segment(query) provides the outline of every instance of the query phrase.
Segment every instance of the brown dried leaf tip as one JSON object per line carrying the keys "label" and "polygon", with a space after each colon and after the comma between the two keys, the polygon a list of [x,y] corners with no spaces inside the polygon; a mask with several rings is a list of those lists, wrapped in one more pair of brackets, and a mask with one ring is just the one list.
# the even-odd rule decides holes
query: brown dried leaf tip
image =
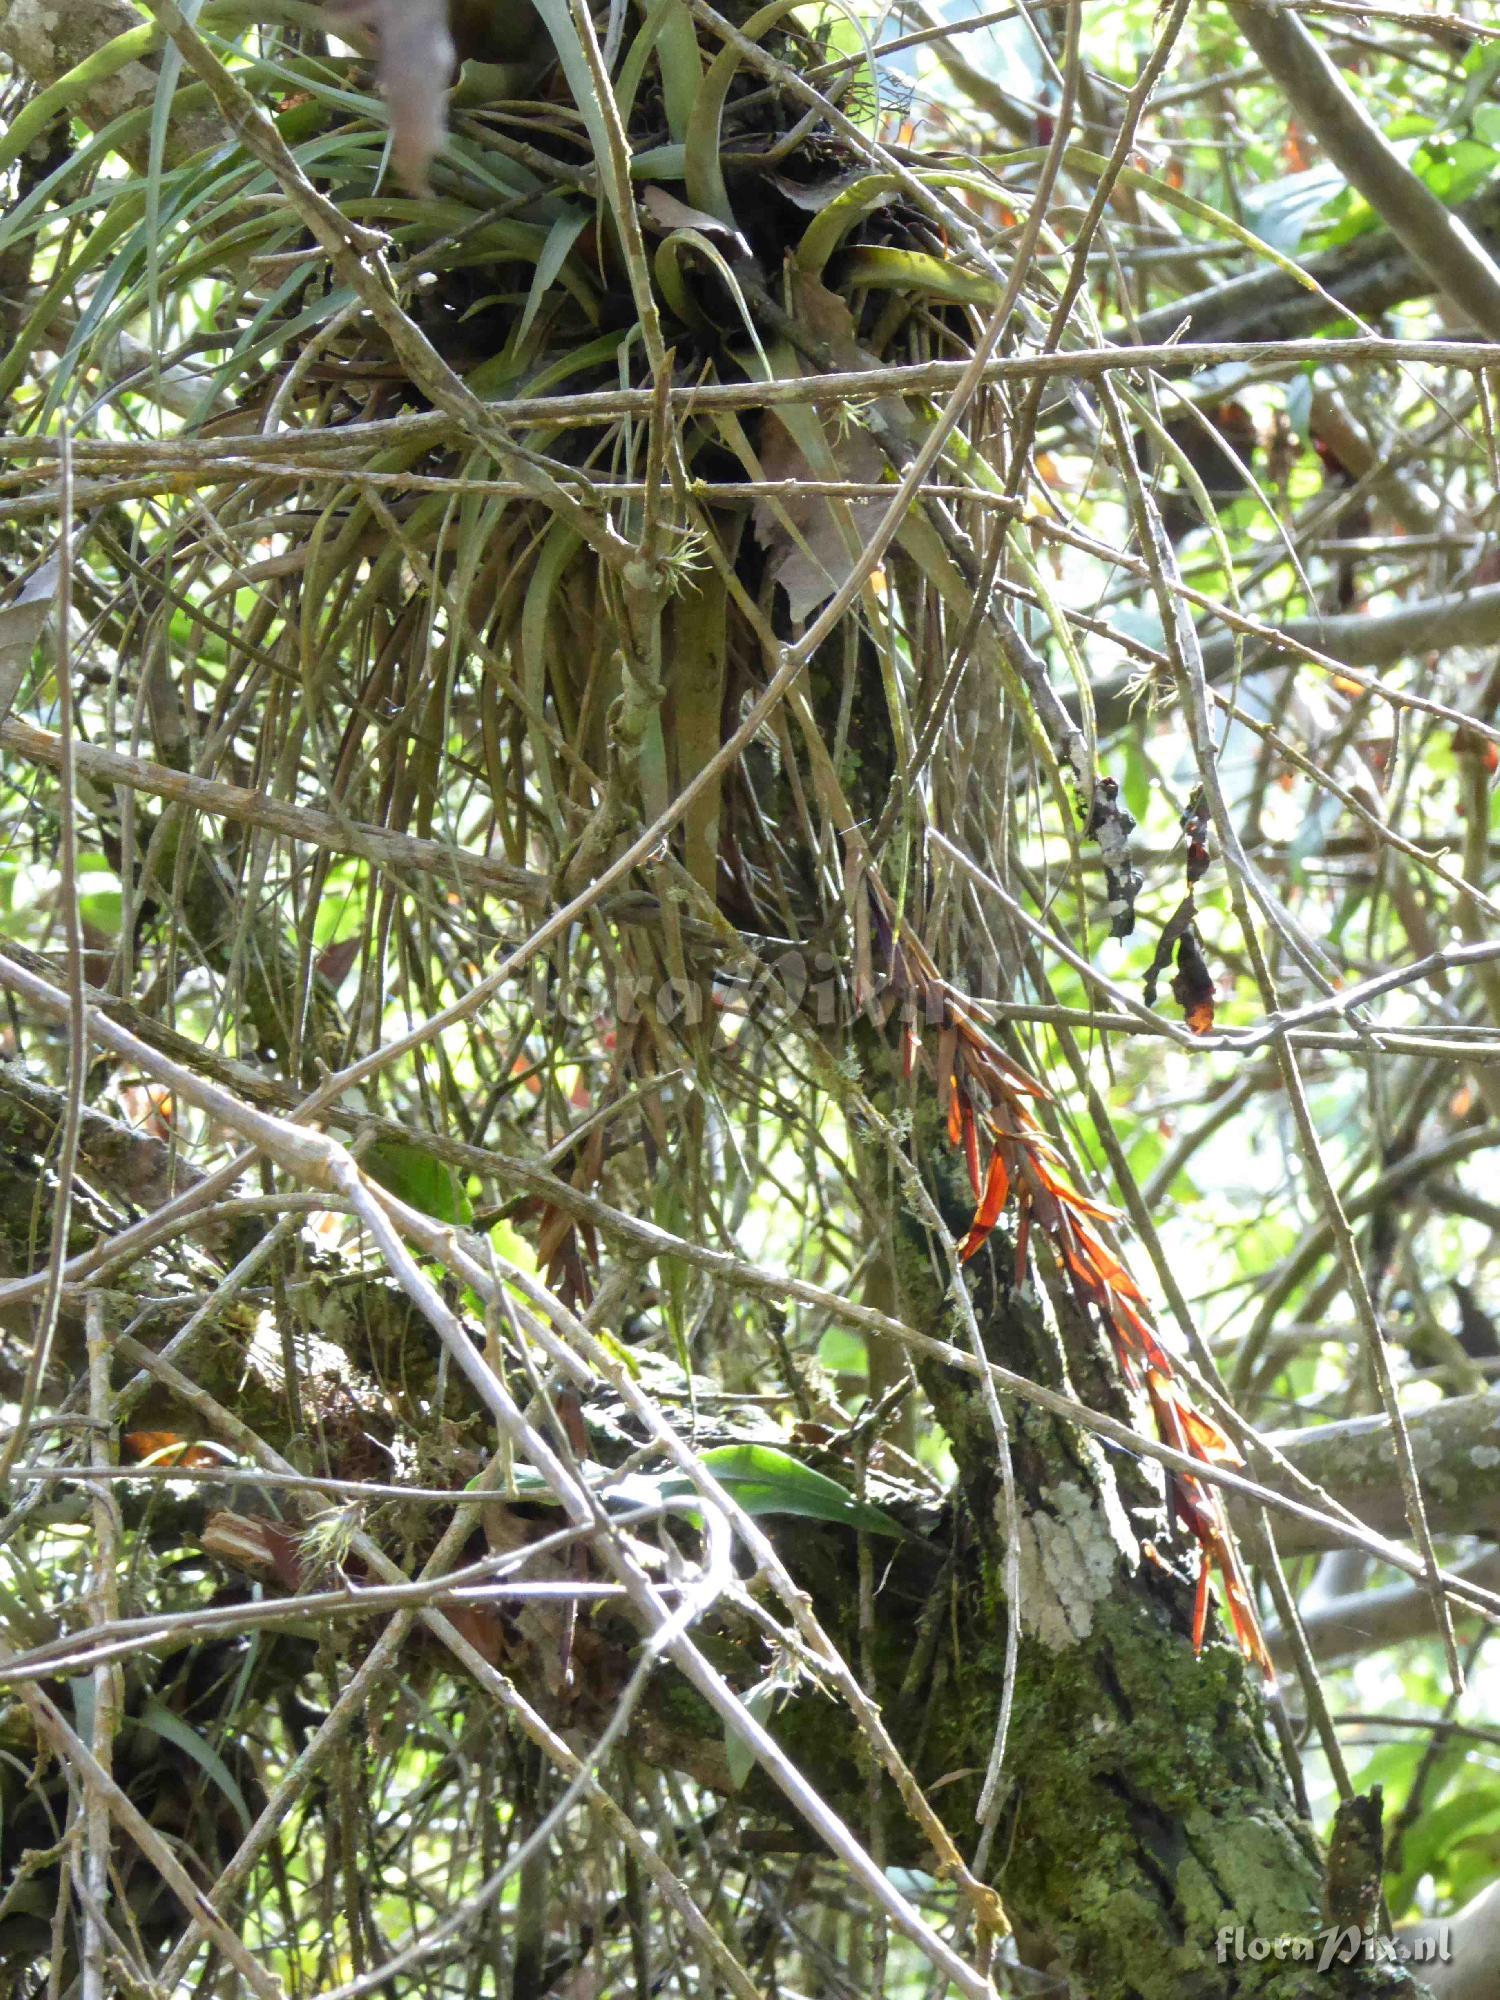
{"label": "brown dried leaf tip", "polygon": [[1195,886],[1210,865],[1208,808],[1201,787],[1194,792],[1179,820],[1187,842],[1185,870],[1188,891],[1164,928],[1143,985],[1146,1004],[1155,1005],[1160,977],[1175,956],[1177,969],[1170,988],[1192,1033],[1202,1035],[1211,1031],[1215,1022],[1214,983],[1196,927]]}

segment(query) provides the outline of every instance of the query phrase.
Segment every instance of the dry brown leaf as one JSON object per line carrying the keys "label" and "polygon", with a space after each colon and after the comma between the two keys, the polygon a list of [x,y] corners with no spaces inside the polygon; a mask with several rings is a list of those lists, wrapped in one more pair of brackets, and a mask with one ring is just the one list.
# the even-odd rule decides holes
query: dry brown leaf
{"label": "dry brown leaf", "polygon": [[303,1570],[294,1534],[283,1524],[264,1517],[243,1515],[229,1510],[217,1510],[206,1520],[200,1539],[204,1551],[240,1569],[270,1575],[285,1589],[294,1593],[302,1587]]}
{"label": "dry brown leaf", "polygon": [[7,714],[31,664],[33,650],[52,611],[59,574],[59,561],[55,557],[41,566],[10,604],[0,609],[0,720]]}
{"label": "dry brown leaf", "polygon": [[[807,212],[817,213],[865,176],[865,168],[855,170],[810,184],[801,183],[780,175],[768,175],[769,183],[797,207]],[[893,192],[879,198],[873,208],[880,209],[890,206],[896,197]]]}
{"label": "dry brown leaf", "polygon": [[[861,545],[869,538],[884,512],[886,500],[873,498],[841,502],[803,493],[757,503],[751,516],[755,537],[768,555],[770,572],[786,592],[792,617],[801,622],[815,613],[851,574]],[[767,481],[804,483],[819,477],[789,432],[778,422],[767,422],[759,457]],[[864,431],[852,430],[832,447],[837,479],[852,483],[879,484],[885,463],[875,442]],[[853,535],[849,537],[839,518],[839,508],[847,507]]]}
{"label": "dry brown leaf", "polygon": [[724,239],[728,245],[742,255],[750,255],[749,246],[739,231],[713,215],[689,205],[660,186],[649,184],[640,191],[640,207],[650,221],[666,232],[689,229],[706,236]]}

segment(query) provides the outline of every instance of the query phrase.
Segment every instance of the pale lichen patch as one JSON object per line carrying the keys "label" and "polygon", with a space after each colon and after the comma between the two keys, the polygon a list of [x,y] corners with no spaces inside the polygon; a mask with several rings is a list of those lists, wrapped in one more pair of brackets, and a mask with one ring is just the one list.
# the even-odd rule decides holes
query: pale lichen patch
{"label": "pale lichen patch", "polygon": [[1122,1556],[1135,1553],[1123,1516],[1115,1522],[1108,1506],[1076,1484],[1064,1481],[1048,1489],[1046,1505],[1024,1511],[1017,1526],[1020,1579],[1020,1618],[1024,1630],[1055,1652],[1084,1641],[1093,1630],[1095,1606],[1109,1594]]}
{"label": "pale lichen patch", "polygon": [[[132,7],[119,5],[117,0],[92,0],[92,4],[62,8],[45,0],[11,0],[8,7],[0,6],[0,45],[21,73],[43,88],[104,48],[116,35],[148,24]],[[152,99],[158,83],[153,69],[139,60],[130,60],[110,74],[94,76],[77,107],[95,129],[113,118]]]}

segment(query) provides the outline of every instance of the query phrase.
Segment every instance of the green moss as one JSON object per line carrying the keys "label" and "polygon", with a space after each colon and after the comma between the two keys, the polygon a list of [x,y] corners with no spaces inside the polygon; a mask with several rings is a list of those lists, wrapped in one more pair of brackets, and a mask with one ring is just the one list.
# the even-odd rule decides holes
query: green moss
{"label": "green moss", "polygon": [[[1411,1987],[1398,1976],[1357,1967],[1321,1974],[1308,1964],[1217,1960],[1220,1931],[1242,1925],[1247,1937],[1317,1936],[1323,1872],[1311,1831],[1299,1817],[1268,1726],[1261,1686],[1231,1643],[1215,1636],[1197,1657],[1190,1641],[1191,1585],[1140,1558],[1117,1493],[1117,1464],[1071,1423],[1014,1402],[1006,1408],[1015,1477],[1036,1560],[1035,1590],[1060,1574],[1074,1542],[1090,1575],[1080,1617],[1029,1617],[1023,1596],[1004,1819],[997,1832],[993,1878],[1031,1963],[1058,1962],[1089,2000],[1336,2000]],[[1006,1550],[996,1503],[1000,1480],[991,1414],[972,1375],[924,1360],[918,1372],[958,1463],[951,1589],[925,1626],[939,1631],[939,1651],[919,1695],[902,1706],[911,1627],[887,1611],[875,1642],[880,1694],[898,1740],[917,1756],[917,1774],[959,1840],[972,1821],[1007,1670]],[[1062,1339],[1048,1312],[1015,1295],[1004,1250],[969,1267],[972,1306],[987,1353],[1039,1381],[1068,1382]],[[775,1731],[825,1797],[858,1826],[868,1809],[854,1734],[830,1704],[806,1695],[779,1716]],[[971,1333],[945,1292],[919,1219],[901,1210],[891,1250],[902,1313],[964,1349]],[[912,1105],[912,1143],[949,1229],[964,1228],[971,1203],[962,1168],[939,1128],[934,1103]],[[854,1591],[824,1573],[816,1584],[820,1612],[851,1655]],[[1110,1393],[1114,1365],[1102,1337],[1075,1364],[1095,1395]],[[885,1058],[882,1107],[888,1116],[903,1099]],[[869,1076],[882,1076],[880,1048],[861,1046]],[[904,1816],[892,1811],[887,1829],[899,1842]],[[1092,1329],[1082,1320],[1068,1338],[1087,1342]]]}

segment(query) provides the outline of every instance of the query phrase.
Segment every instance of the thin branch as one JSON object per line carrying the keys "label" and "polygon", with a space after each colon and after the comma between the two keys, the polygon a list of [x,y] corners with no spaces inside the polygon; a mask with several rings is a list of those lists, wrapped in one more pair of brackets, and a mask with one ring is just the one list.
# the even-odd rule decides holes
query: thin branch
{"label": "thin branch", "polygon": [[[1282,627],[1269,627],[1252,620],[1225,618],[1235,630],[1205,640],[1202,646],[1204,672],[1210,683],[1290,664],[1288,654],[1310,659],[1327,670],[1346,673],[1349,669],[1386,667],[1413,655],[1465,646],[1481,647],[1500,642],[1500,585],[1484,585],[1450,595],[1410,600],[1383,611],[1290,620]],[[1115,675],[1096,686],[1093,697],[1102,729],[1123,727],[1142,691],[1139,674]],[[1492,733],[1481,718],[1481,734]],[[1236,636],[1253,634],[1250,644]]]}
{"label": "thin branch", "polygon": [[1500,339],[1500,270],[1461,220],[1399,158],[1317,43],[1293,13],[1285,10],[1230,0],[1230,13],[1245,38],[1285,94],[1293,110],[1349,181],[1365,198],[1439,290],[1446,292],[1489,338]]}

